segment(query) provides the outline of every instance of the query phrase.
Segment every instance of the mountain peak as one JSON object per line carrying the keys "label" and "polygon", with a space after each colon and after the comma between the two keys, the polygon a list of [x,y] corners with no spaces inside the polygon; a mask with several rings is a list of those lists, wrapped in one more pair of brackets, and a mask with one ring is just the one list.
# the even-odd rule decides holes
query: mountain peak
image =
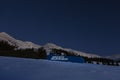
{"label": "mountain peak", "polygon": [[58,49],[64,49],[62,47],[55,45],[57,44],[50,43],[48,43],[43,46],[45,49],[53,49],[51,48]]}
{"label": "mountain peak", "polygon": [[8,34],[5,32],[0,32],[0,34]]}
{"label": "mountain peak", "polygon": [[33,48],[37,49],[41,47],[41,46],[38,45],[31,42],[26,41],[28,42],[24,41],[18,40],[14,38],[8,34],[4,32],[0,32],[0,41],[4,41],[9,43],[8,44],[15,46],[19,49]]}
{"label": "mountain peak", "polygon": [[0,32],[0,36],[3,36],[6,37],[4,36],[11,37],[10,35],[5,32]]}

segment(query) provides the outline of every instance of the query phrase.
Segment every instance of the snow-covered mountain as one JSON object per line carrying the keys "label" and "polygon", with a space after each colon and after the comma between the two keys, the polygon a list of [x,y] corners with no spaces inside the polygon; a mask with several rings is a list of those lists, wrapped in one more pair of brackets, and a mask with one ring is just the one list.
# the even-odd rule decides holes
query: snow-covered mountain
{"label": "snow-covered mountain", "polygon": [[90,54],[78,51],[71,49],[63,48],[54,44],[50,43],[48,43],[42,46],[38,45],[28,41],[24,41],[18,40],[16,39],[4,32],[1,32],[0,35],[0,41],[4,41],[8,42],[8,44],[12,45],[17,47],[17,49],[21,49],[32,48],[37,49],[41,47],[45,47],[43,48],[47,51],[53,49],[63,50],[71,53],[74,53],[74,55],[78,55],[88,57],[101,57],[99,56],[94,54]]}
{"label": "snow-covered mountain", "polygon": [[63,50],[68,52],[73,53],[76,55],[78,55],[88,57],[101,57],[99,55],[91,54],[86,53],[78,51],[72,49],[64,48],[61,47],[51,43],[48,43],[42,47],[46,48],[45,49],[49,51],[51,49],[58,49]]}
{"label": "snow-covered mountain", "polygon": [[38,45],[28,41],[24,41],[18,40],[12,37],[6,33],[5,32],[1,32],[0,35],[0,41],[4,41],[9,43],[8,44],[12,45],[17,47],[17,49],[21,49],[32,48],[37,49],[41,47],[41,46]]}
{"label": "snow-covered mountain", "polygon": [[116,54],[114,55],[109,56],[105,57],[108,58],[116,60],[120,60],[120,54]]}

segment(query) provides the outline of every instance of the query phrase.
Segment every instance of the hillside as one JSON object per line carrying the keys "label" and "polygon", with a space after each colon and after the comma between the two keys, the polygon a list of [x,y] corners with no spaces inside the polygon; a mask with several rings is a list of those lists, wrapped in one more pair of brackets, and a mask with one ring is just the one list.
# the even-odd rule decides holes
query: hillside
{"label": "hillside", "polygon": [[88,57],[101,57],[99,55],[86,53],[84,52],[78,51],[71,49],[61,47],[56,45],[52,43],[48,43],[42,46],[41,46],[37,44],[35,44],[29,41],[24,41],[16,39],[8,34],[4,32],[1,32],[0,35],[0,41],[3,41],[8,43],[8,44],[16,47],[16,50],[23,49],[33,49],[31,48],[36,49],[38,49],[42,47],[47,51],[50,50],[54,49],[66,51],[66,52],[71,53],[75,55],[83,56]]}
{"label": "hillside", "polygon": [[0,35],[0,41],[4,41],[11,45],[16,46],[18,50],[19,49],[26,49],[33,48],[37,49],[41,47],[41,46],[33,43],[29,41],[25,41],[19,40],[14,38],[8,34],[4,32],[1,32]]}

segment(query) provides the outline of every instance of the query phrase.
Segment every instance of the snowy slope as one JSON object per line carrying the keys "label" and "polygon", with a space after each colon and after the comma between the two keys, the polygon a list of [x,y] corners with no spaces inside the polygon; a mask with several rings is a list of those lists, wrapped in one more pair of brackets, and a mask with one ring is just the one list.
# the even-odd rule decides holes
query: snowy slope
{"label": "snowy slope", "polygon": [[70,63],[58,62],[50,61],[40,60],[24,59],[14,58],[0,57],[0,80],[120,80],[120,67],[107,66],[99,65],[86,64],[74,63]]}
{"label": "snowy slope", "polygon": [[59,49],[69,52],[76,54],[74,55],[79,55],[87,57],[101,57],[99,55],[91,54],[86,53],[78,51],[71,49],[63,48],[54,44],[50,43],[48,43],[42,47],[46,48],[45,49],[49,51],[51,49]]}
{"label": "snowy slope", "polygon": [[9,43],[9,44],[17,47],[17,49],[21,49],[32,48],[37,49],[41,47],[45,47],[43,48],[47,50],[46,51],[53,49],[59,49],[64,50],[68,52],[74,53],[75,55],[79,55],[89,57],[100,57],[100,56],[93,54],[89,54],[82,52],[70,49],[64,48],[61,47],[51,43],[47,43],[46,45],[42,46],[38,45],[28,41],[24,41],[18,40],[16,39],[4,32],[1,32],[0,35],[0,41],[5,41]]}
{"label": "snowy slope", "polygon": [[29,48],[33,48],[37,49],[41,47],[42,46],[40,46],[28,41],[24,41],[18,40],[12,37],[6,33],[5,32],[1,32],[0,35],[0,41],[5,41],[9,43],[11,45],[18,47],[18,49],[24,49]]}
{"label": "snowy slope", "polygon": [[116,55],[106,56],[106,58],[108,58],[116,60],[120,60],[120,54],[114,54]]}

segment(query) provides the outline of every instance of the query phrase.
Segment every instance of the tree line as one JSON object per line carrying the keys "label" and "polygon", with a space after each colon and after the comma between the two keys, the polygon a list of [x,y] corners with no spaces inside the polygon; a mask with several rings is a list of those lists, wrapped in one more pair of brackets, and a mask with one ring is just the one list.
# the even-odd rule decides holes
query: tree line
{"label": "tree line", "polygon": [[43,48],[39,48],[36,52],[34,49],[17,49],[19,50],[15,49],[18,48],[14,46],[7,43],[8,42],[0,41],[0,56],[4,56],[13,57],[28,58],[39,59],[45,59],[46,58],[46,54],[44,53],[46,53],[44,49]]}
{"label": "tree line", "polygon": [[[0,42],[0,56],[16,57],[22,58],[26,58],[39,59],[46,59],[47,57],[47,55],[45,49],[43,47],[38,49],[37,51],[34,49],[15,49],[18,47],[8,44],[7,42],[1,41]],[[110,65],[115,66],[119,66],[120,62],[120,60],[118,61],[110,59],[104,58],[96,58],[98,57],[94,58],[89,58],[84,56],[78,55],[72,52],[64,51],[66,50],[56,49],[52,49],[51,53],[55,55],[59,55],[70,56],[74,56],[83,57],[85,61],[85,63],[95,64]]]}

